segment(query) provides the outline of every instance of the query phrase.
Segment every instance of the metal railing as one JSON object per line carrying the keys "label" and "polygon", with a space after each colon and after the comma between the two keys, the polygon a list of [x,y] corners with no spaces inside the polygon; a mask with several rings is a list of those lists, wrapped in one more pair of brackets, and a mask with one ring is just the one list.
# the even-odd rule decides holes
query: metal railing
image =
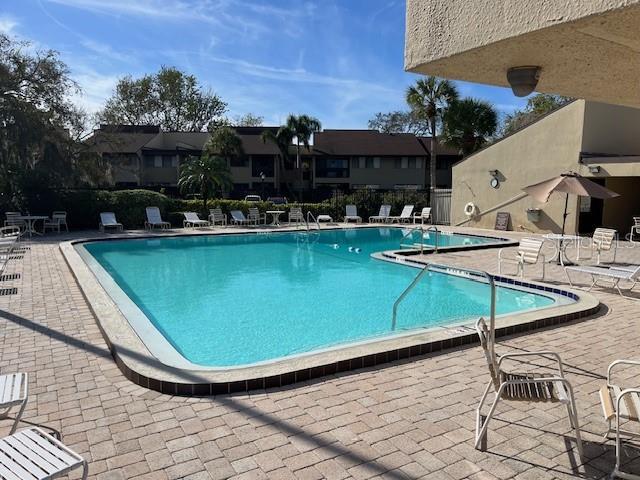
{"label": "metal railing", "polygon": [[307,211],[305,222],[307,230],[308,231],[310,231],[310,217],[316,225],[316,229],[320,230],[320,225],[317,219],[313,214],[311,211]]}
{"label": "metal railing", "polygon": [[[405,239],[413,235],[416,231],[420,231],[420,253],[423,254],[424,252],[424,236],[425,232],[434,231],[435,233],[435,241],[433,249],[434,253],[438,253],[438,246],[440,234],[441,232],[436,226],[432,225],[426,229],[422,226],[418,227],[414,227],[404,234],[400,242],[400,246],[407,245],[403,243]],[[415,243],[410,246],[415,247]]]}
{"label": "metal railing", "polygon": [[[396,300],[393,306],[392,323],[391,330],[395,332],[397,324],[397,311],[399,306],[406,297],[420,281],[427,272],[432,271],[436,271],[467,278],[477,277],[485,278],[490,287],[490,317],[491,325],[495,325],[496,293],[495,281],[492,275],[485,271],[459,267],[454,267],[446,265],[435,264],[431,263],[426,265],[414,279],[405,289]],[[492,340],[491,345],[492,350],[494,342]],[[493,350],[490,354],[494,354]]]}

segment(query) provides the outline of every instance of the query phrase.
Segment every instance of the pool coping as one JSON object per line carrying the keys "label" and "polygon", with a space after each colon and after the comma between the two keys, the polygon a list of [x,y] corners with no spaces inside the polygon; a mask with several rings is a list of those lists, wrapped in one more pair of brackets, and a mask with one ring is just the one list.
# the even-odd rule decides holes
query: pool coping
{"label": "pool coping", "polygon": [[[141,386],[168,394],[200,396],[223,394],[283,386],[341,372],[363,368],[459,346],[477,343],[477,333],[469,325],[437,327],[397,337],[376,339],[362,343],[349,344],[296,357],[287,357],[271,363],[220,369],[188,369],[172,367],[163,363],[151,353],[76,249],[75,245],[86,242],[150,238],[158,238],[157,234],[115,235],[105,239],[87,238],[61,243],[60,249],[97,320],[98,325],[118,366],[128,379]],[[575,303],[536,310],[496,318],[497,336],[523,332],[593,315],[600,309],[600,302],[591,294],[564,288],[560,289],[536,282],[499,275],[494,277],[505,283],[571,296],[576,299]],[[411,263],[418,265],[426,263],[393,252],[381,252],[387,260],[404,264]],[[208,232],[212,235],[246,232]]]}

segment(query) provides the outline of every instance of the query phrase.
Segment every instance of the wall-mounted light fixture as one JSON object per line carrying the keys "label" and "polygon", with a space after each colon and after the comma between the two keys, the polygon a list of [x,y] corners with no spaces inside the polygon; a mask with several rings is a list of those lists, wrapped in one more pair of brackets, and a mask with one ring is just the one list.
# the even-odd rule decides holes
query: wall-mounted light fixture
{"label": "wall-mounted light fixture", "polygon": [[497,170],[489,170],[489,173],[492,177],[496,177],[498,175],[499,171]]}
{"label": "wall-mounted light fixture", "polygon": [[600,173],[601,169],[601,167],[597,165],[589,165],[588,170],[589,168],[589,172],[593,174],[597,174]]}
{"label": "wall-mounted light fixture", "polygon": [[514,94],[519,97],[524,97],[532,93],[536,87],[540,77],[541,67],[537,66],[519,66],[510,68],[507,71],[507,78],[508,82],[511,87]]}

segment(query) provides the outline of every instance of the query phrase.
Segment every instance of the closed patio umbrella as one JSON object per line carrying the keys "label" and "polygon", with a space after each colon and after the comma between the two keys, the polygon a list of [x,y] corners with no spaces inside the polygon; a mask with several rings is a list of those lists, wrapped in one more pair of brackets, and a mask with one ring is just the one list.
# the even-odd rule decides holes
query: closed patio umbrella
{"label": "closed patio umbrella", "polygon": [[574,172],[568,172],[561,175],[527,187],[522,190],[539,202],[546,203],[553,192],[557,192],[566,193],[563,217],[562,232],[564,236],[567,213],[568,201],[569,194],[602,199],[614,198],[620,195]]}

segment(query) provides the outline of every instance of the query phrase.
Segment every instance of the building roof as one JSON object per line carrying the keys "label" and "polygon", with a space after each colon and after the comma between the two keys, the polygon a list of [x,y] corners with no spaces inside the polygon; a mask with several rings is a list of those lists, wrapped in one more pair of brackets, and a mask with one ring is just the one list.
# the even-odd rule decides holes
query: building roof
{"label": "building roof", "polygon": [[[448,155],[461,156],[460,151],[458,148],[443,144],[438,141],[437,144],[437,155]],[[431,137],[427,136],[419,136],[417,137],[427,151],[430,153],[431,147]]]}
{"label": "building roof", "polygon": [[416,137],[412,134],[389,134],[381,133],[375,130],[326,130],[314,134],[314,150],[320,153],[331,155],[360,156],[424,156],[426,152]]}
{"label": "building roof", "polygon": [[143,146],[143,149],[166,150],[171,151],[184,150],[201,151],[210,137],[209,132],[160,132]]}

